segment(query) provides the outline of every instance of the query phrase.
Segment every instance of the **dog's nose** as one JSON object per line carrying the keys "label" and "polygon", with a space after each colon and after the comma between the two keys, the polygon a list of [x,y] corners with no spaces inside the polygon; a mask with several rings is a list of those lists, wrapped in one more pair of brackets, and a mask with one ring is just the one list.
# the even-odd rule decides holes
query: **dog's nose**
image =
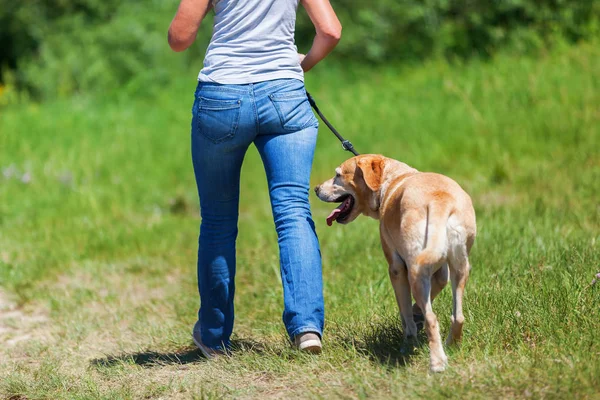
{"label": "dog's nose", "polygon": [[318,197],[318,194],[319,196],[320,186],[316,186],[314,189],[314,190]]}

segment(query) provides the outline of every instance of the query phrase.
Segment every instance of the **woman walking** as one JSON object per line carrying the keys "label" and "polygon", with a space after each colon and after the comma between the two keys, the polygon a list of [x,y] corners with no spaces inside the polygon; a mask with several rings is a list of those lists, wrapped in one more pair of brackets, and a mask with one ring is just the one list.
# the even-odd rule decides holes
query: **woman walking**
{"label": "woman walking", "polygon": [[[212,8],[215,14],[212,38],[199,75],[193,108],[192,129],[192,158],[200,202],[201,222],[197,266],[200,307],[193,333],[193,340],[205,356],[211,358],[228,349],[233,328],[236,261],[235,250],[238,218],[240,173],[245,153],[252,142],[258,148],[266,172],[273,216],[278,237],[281,273],[284,296],[283,321],[290,338],[299,349],[317,353],[321,351],[321,340],[324,323],[324,309],[320,252],[308,201],[309,183],[318,125],[306,97],[303,75],[325,57],[339,43],[341,26],[328,0],[182,0],[169,29],[168,42],[174,51],[183,51],[193,43],[202,20]],[[305,8],[316,29],[316,35],[311,49],[305,56],[298,54],[294,41],[296,12],[299,2]]]}

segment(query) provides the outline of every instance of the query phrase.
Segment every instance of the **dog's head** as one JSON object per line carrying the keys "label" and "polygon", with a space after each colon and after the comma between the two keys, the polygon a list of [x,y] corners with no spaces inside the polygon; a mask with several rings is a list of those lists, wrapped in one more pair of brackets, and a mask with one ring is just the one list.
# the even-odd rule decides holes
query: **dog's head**
{"label": "dog's head", "polygon": [[334,220],[343,225],[351,222],[362,214],[378,219],[379,197],[379,190],[381,185],[384,166],[387,159],[380,155],[369,154],[354,157],[341,164],[336,170],[336,175],[315,188],[315,191],[320,200],[327,202],[341,203],[327,218],[327,223],[331,226]]}

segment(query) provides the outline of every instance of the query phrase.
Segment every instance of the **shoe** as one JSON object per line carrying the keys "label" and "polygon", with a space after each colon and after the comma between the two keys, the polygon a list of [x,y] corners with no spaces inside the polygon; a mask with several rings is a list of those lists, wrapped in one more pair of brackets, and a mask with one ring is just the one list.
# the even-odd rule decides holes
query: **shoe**
{"label": "shoe", "polygon": [[192,335],[192,339],[195,345],[199,348],[201,352],[207,359],[212,360],[216,359],[220,356],[225,354],[225,352],[221,350],[215,349],[213,349],[203,344],[200,338],[196,338],[193,332]]}
{"label": "shoe", "polygon": [[320,354],[322,350],[322,346],[321,341],[319,335],[313,332],[306,332],[295,336],[294,341],[295,346],[300,350],[306,352],[314,354]]}

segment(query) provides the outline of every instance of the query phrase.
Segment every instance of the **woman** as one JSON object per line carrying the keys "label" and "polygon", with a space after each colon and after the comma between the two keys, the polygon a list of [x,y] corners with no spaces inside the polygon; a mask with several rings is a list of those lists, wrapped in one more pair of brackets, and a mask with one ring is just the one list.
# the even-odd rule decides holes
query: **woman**
{"label": "woman", "polygon": [[192,156],[200,203],[202,220],[200,230],[198,257],[198,284],[200,296],[200,308],[193,332],[193,340],[207,358],[214,357],[229,348],[234,319],[235,240],[237,236],[240,172],[244,155],[252,142],[257,147],[265,167],[280,251],[280,264],[284,296],[283,322],[290,337],[299,350],[320,353],[324,318],[320,251],[308,200],[309,180],[317,134],[318,124],[308,103],[302,76],[324,58],[339,43],[341,26],[328,0],[300,0],[317,30],[311,50],[305,56],[298,54],[294,42],[297,0],[182,0],[169,29],[168,42],[174,51],[184,51],[194,42],[200,23],[212,7],[215,13],[213,33],[198,79],[192,118]]}

